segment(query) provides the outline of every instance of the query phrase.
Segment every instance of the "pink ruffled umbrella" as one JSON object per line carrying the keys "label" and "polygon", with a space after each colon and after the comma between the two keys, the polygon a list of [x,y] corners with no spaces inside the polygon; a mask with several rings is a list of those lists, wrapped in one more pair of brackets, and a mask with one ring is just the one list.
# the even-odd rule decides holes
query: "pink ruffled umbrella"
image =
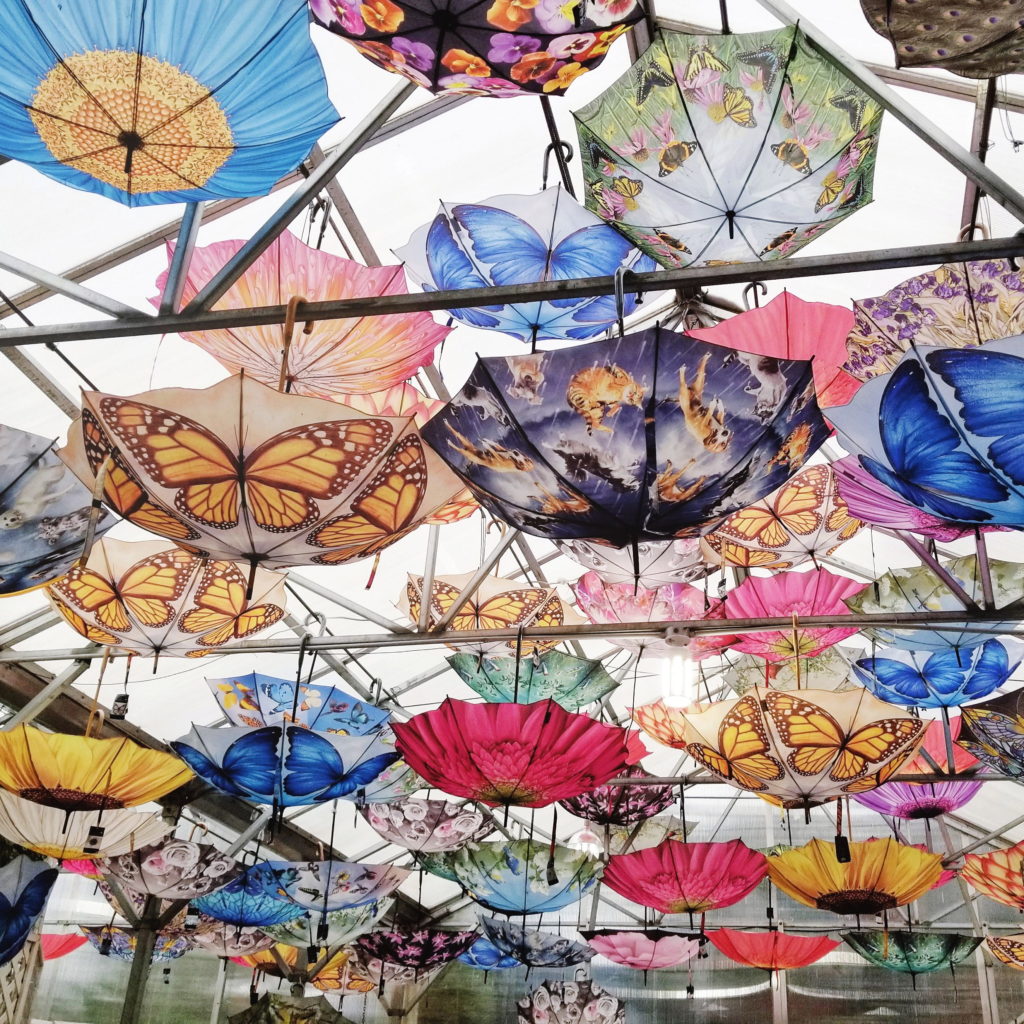
{"label": "pink ruffled umbrella", "polygon": [[679,966],[690,960],[699,952],[702,942],[696,938],[658,930],[636,931],[599,930],[580,933],[598,954],[620,965],[643,971],[669,968]]}
{"label": "pink ruffled umbrella", "polygon": [[757,655],[770,661],[780,661],[792,658],[813,656],[858,632],[858,627],[806,628],[799,625],[800,616],[833,615],[849,614],[843,600],[862,591],[866,585],[820,568],[809,572],[786,572],[767,577],[749,577],[729,594],[724,609],[726,619],[760,619],[772,617],[793,616],[793,628],[782,631],[745,633],[730,639],[729,647],[743,652]]}
{"label": "pink ruffled umbrella", "polygon": [[[186,333],[181,336],[207,351],[232,373],[242,372],[276,388],[283,383],[291,393],[315,396],[373,393],[402,382],[433,359],[433,350],[451,330],[436,323],[428,312],[318,321],[309,325],[309,332],[296,325],[282,366],[288,331],[277,324]],[[212,308],[225,309],[287,304],[294,299],[321,301],[406,293],[405,275],[402,266],[368,267],[307,246],[291,233],[283,232]],[[243,241],[234,239],[195,249],[185,279],[182,302],[187,304],[242,247]],[[165,271],[156,282],[162,294],[169,274]],[[168,244],[169,260],[174,244]]]}

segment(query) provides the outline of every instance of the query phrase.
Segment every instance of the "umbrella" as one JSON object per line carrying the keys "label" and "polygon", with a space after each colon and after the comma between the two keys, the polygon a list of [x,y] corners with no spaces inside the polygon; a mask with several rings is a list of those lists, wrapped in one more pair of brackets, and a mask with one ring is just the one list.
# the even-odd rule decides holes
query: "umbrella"
{"label": "umbrella", "polygon": [[240,928],[251,927],[262,929],[268,926],[293,921],[302,911],[296,905],[279,897],[266,894],[256,880],[245,873],[214,892],[198,897],[191,902],[192,909],[211,918]]}
{"label": "umbrella", "polygon": [[455,796],[478,800],[491,806],[508,805],[539,807],[579,794],[616,776],[630,761],[626,729],[605,725],[584,715],[567,712],[552,700],[528,704],[474,704],[447,698],[438,709],[414,715],[407,722],[394,722],[396,741],[404,758],[429,784]]}
{"label": "umbrella", "polygon": [[701,540],[702,549],[709,562],[725,566],[752,567],[777,570],[789,569],[809,561],[816,565],[857,534],[864,524],[852,516],[838,489],[835,475],[828,465],[808,466],[764,499],[734,513]]}
{"label": "umbrella", "polygon": [[[87,859],[63,859],[60,864],[61,870],[80,875],[93,880],[98,880],[102,878],[102,874],[97,860]],[[2,842],[6,844],[6,840],[0,840]]]}
{"label": "umbrella", "polygon": [[[378,999],[388,1017],[404,1017],[410,1012],[426,991],[448,966],[444,964],[423,970],[353,954],[349,962],[350,984],[365,985],[367,991],[377,990]],[[316,986],[318,979],[313,979]]]}
{"label": "umbrella", "polygon": [[[676,799],[675,787],[669,786],[630,785],[605,785],[596,787],[571,798],[559,801],[559,805],[574,815],[595,824],[604,825],[631,825],[646,820],[673,805]],[[620,772],[620,777],[626,778],[649,779],[653,775],[636,765],[630,765]]]}
{"label": "umbrella", "polygon": [[[309,980],[318,990],[329,992],[341,992],[342,996],[347,992],[368,993],[374,990],[378,984],[369,979],[365,970],[349,947],[332,956],[326,963],[317,970],[315,976]],[[287,949],[297,959],[298,949],[278,946],[275,950],[279,955],[282,949]]]}
{"label": "umbrella", "polygon": [[244,375],[237,375],[205,389],[164,389],[126,398],[83,391],[83,414],[72,425],[61,456],[81,479],[92,487],[105,466],[104,501],[130,521],[212,558],[234,559],[269,568],[306,564],[335,564],[370,556],[404,536],[461,490],[461,485],[422,444],[411,419],[366,416],[329,400],[282,394]]}
{"label": "umbrella", "polygon": [[589,962],[596,952],[588,946],[555,933],[521,927],[508,920],[480,917],[480,927],[485,938],[504,954],[514,957],[519,963],[531,968],[564,968]]}
{"label": "umbrella", "polygon": [[628,709],[633,720],[644,733],[663,745],[680,750],[686,748],[685,725],[682,708],[667,704],[660,697],[658,700],[642,706]]}
{"label": "umbrella", "polygon": [[245,885],[247,889],[291,904],[292,920],[301,910],[318,913],[351,908],[378,901],[389,895],[410,876],[410,870],[393,866],[355,863],[332,859],[324,861],[297,862],[287,861],[265,861],[247,869]]}
{"label": "umbrella", "polygon": [[172,837],[117,856],[103,859],[100,863],[104,875],[113,877],[124,887],[137,893],[151,895],[170,900],[188,900],[205,894],[231,881],[238,871],[238,865],[235,859],[212,846]]}
{"label": "umbrella", "polygon": [[740,931],[732,929],[722,928],[708,933],[708,937],[713,945],[729,959],[742,965],[770,971],[777,971],[809,966],[837,948],[841,943],[826,936],[807,937],[787,934],[774,928],[765,932]]}
{"label": "umbrella", "polygon": [[388,842],[416,852],[444,852],[484,839],[493,832],[496,826],[490,816],[469,805],[449,800],[430,800],[408,798],[390,803],[367,803],[359,808],[360,814],[375,831]]}
{"label": "umbrella", "polygon": [[390,714],[339,689],[329,686],[314,686],[255,672],[223,679],[207,679],[207,683],[224,713],[234,725],[256,727],[290,724],[323,732],[360,736],[377,731],[389,718]]}
{"label": "umbrella", "polygon": [[[582,624],[582,619],[561,600],[554,586],[527,587],[518,582],[497,576],[487,576],[449,622],[447,629],[455,631],[482,629],[509,629]],[[435,628],[439,619],[448,613],[475,574],[464,574],[436,576],[432,579],[427,626],[428,631]],[[520,642],[514,641],[482,642],[458,645],[459,650],[480,654],[530,654],[555,646],[559,641],[524,640]],[[409,574],[407,584],[398,601],[399,608],[415,623],[419,620],[422,597],[423,577]]]}
{"label": "umbrella", "polygon": [[724,842],[689,843],[667,840],[652,848],[610,857],[601,881],[609,888],[628,899],[664,914],[699,913],[732,905],[748,895],[765,877],[765,857],[737,839]]}
{"label": "umbrella", "polygon": [[[405,264],[409,278],[425,291],[513,285],[616,274],[620,269],[641,272],[655,269],[654,262],[634,248],[626,238],[574,201],[559,185],[534,195],[501,195],[476,204],[441,204],[440,212],[431,222],[416,229],[406,245],[394,252]],[[447,311],[452,318],[468,326],[500,331],[524,341],[551,340],[585,340],[597,337],[621,317],[633,313],[640,299],[631,292],[618,306],[614,296],[539,301],[527,304],[456,308]]]}
{"label": "umbrella", "polygon": [[627,73],[589,104],[576,111],[588,205],[665,267],[784,258],[870,201],[881,107],[810,46],[799,28],[792,26],[773,32],[698,36],[662,30]]}
{"label": "umbrella", "polygon": [[93,548],[84,566],[74,568],[46,590],[52,605],[70,626],[91,642],[123,648],[137,654],[200,656],[230,641],[249,637],[272,626],[284,616],[284,579],[280,574],[258,569],[252,574],[250,598],[244,567],[229,561],[207,560],[163,541],[124,542],[105,538]]}
{"label": "umbrella", "polygon": [[605,852],[609,854],[618,854],[650,848],[658,845],[666,840],[685,841],[686,836],[697,827],[697,822],[688,820],[684,821],[673,815],[659,815],[634,825],[628,826],[604,826]]}
{"label": "umbrella", "polygon": [[431,970],[451,962],[471,947],[477,938],[476,931],[449,931],[431,928],[391,931],[375,931],[364,934],[355,939],[353,944],[362,962],[377,959],[383,963],[412,968],[418,972]]}
{"label": "umbrella", "polygon": [[618,685],[599,661],[584,659],[556,650],[546,650],[525,658],[484,656],[465,653],[456,654],[447,658],[448,663],[473,690],[487,701],[496,703],[513,702],[526,704],[549,699],[553,700],[567,711],[577,711],[585,705],[601,699],[613,691]]}
{"label": "umbrella", "polygon": [[[90,519],[91,494],[60,461],[54,450],[54,441],[0,423],[0,448],[4,453],[0,471],[0,530],[4,536],[0,550],[0,595],[15,594],[41,586],[65,574],[81,555]],[[103,512],[95,532],[102,534],[112,527],[117,520]]]}
{"label": "umbrella", "polygon": [[[138,932],[134,929],[107,926],[79,926],[88,941],[101,955],[111,957],[119,961],[129,963],[133,962],[138,939]],[[191,939],[180,934],[168,935],[158,934],[150,959],[150,963],[165,963],[179,958],[193,948]]]}
{"label": "umbrella", "polygon": [[798,902],[810,907],[845,915],[873,915],[904,905],[920,897],[938,882],[942,871],[941,856],[887,838],[862,842],[849,842],[850,861],[839,863],[833,843],[814,839],[803,846],[769,857],[767,869],[770,880],[782,891]]}
{"label": "umbrella", "polygon": [[[400,384],[433,359],[433,350],[450,331],[436,323],[429,313],[408,313],[312,322],[308,331],[294,332],[277,324],[183,333],[182,337],[207,351],[231,373],[240,373],[294,394],[323,397],[376,392]],[[216,310],[288,304],[293,298],[312,301],[329,301],[405,293],[405,279],[401,266],[367,267],[306,245],[288,231],[281,233],[211,308]],[[195,248],[188,263],[182,297],[183,305],[191,301],[246,243],[238,239]],[[164,272],[156,282],[162,295],[170,272]],[[173,243],[168,243],[168,258],[173,254]],[[161,295],[152,302],[159,307]]]}
{"label": "umbrella", "polygon": [[682,713],[687,753],[700,765],[738,789],[754,792],[769,802],[788,808],[809,808],[850,794],[866,792],[886,782],[916,750],[923,738],[927,723],[875,698],[862,688],[841,692],[806,689],[786,692],[756,687],[739,699],[724,700]]}
{"label": "umbrella", "polygon": [[481,358],[460,393],[423,429],[424,440],[459,474],[485,508],[524,532],[553,540],[603,540],[624,548],[645,541],[697,536],[733,512],[767,495],[800,469],[829,433],[814,397],[810,360],[773,360],[766,368],[758,358],[657,327],[608,341],[522,356]]}
{"label": "umbrella", "polygon": [[705,561],[697,538],[684,538],[679,540],[647,541],[637,543],[635,552],[631,547],[616,547],[605,542],[574,539],[556,541],[556,548],[589,571],[594,571],[607,583],[655,587],[667,584],[692,582],[701,580],[715,571],[715,566]]}
{"label": "umbrella", "polygon": [[0,867],[0,964],[6,964],[19,953],[45,907],[51,889],[60,872],[46,863],[24,856],[20,856]]}
{"label": "umbrella", "polygon": [[315,938],[320,929],[314,927],[313,918],[308,912],[282,924],[265,926],[266,933],[280,943],[299,948],[308,948],[313,945],[323,945],[329,948],[337,948],[374,927],[391,910],[392,900],[386,899],[329,912],[325,915],[317,915],[317,924],[325,920],[328,934],[322,939]]}
{"label": "umbrella", "polygon": [[88,5],[71,17],[65,8],[35,0],[8,5],[0,48],[0,127],[5,153],[74,188],[100,193],[130,206],[261,195],[305,159],[316,140],[339,118],[328,98],[322,67],[309,38],[305,2],[262,0],[244,9],[228,0],[187,0],[175,4]]}
{"label": "umbrella", "polygon": [[401,75],[434,92],[502,97],[533,93],[560,95],[576,78],[600,64],[612,42],[632,24],[644,18],[644,8],[634,0],[599,0],[573,12],[555,3],[517,4],[501,0],[489,6],[468,0],[441,3],[436,0],[403,0],[399,5],[388,0],[376,6],[361,5],[353,0],[310,0],[315,21],[352,43],[363,55],[382,68]]}
{"label": "umbrella", "polygon": [[[421,790],[428,789],[427,783],[400,758],[393,762],[357,792],[356,801],[384,803],[403,800]],[[394,734],[388,730],[392,743]]]}
{"label": "umbrella", "polygon": [[[141,919],[147,910],[147,895],[130,889],[124,889],[116,894],[111,884],[116,884],[114,880],[103,878],[97,882],[96,889],[104,898],[115,915],[125,915],[126,910],[133,913]],[[158,915],[172,915],[161,929],[161,934],[169,938],[188,934],[191,939],[191,927],[186,927],[187,907],[169,900],[159,900],[158,905]]]}
{"label": "umbrella", "polygon": [[858,683],[852,677],[850,654],[845,648],[831,647],[812,657],[793,658],[780,662],[769,662],[755,655],[743,654],[730,664],[723,677],[731,689],[740,697],[756,686],[782,690],[811,689],[840,691],[856,688]]}
{"label": "umbrella", "polygon": [[695,938],[659,930],[631,931],[600,930],[580,932],[596,953],[622,966],[644,971],[681,966],[698,954],[702,944],[701,938]]}
{"label": "umbrella", "polygon": [[324,996],[300,998],[266,992],[258,1002],[239,1013],[231,1015],[228,1019],[228,1024],[352,1024],[340,1011],[335,1010]]}
{"label": "umbrella", "polygon": [[1007,682],[1020,663],[1016,650],[1012,661],[1006,645],[998,640],[992,639],[970,648],[939,651],[884,650],[854,663],[853,670],[858,680],[875,695],[891,703],[923,708],[954,707],[986,697]]}
{"label": "umbrella", "polygon": [[0,786],[25,799],[65,811],[86,811],[130,807],[153,801],[190,781],[194,775],[178,758],[165,752],[144,747],[124,737],[108,739],[44,732],[32,726],[22,724],[0,733]]}
{"label": "umbrella", "polygon": [[804,627],[799,624],[799,618],[806,616],[832,616],[849,614],[845,600],[863,591],[866,585],[832,573],[825,569],[814,569],[807,572],[785,572],[766,577],[749,577],[729,593],[724,605],[725,617],[729,619],[754,619],[793,616],[793,628],[785,631],[763,631],[740,634],[731,638],[729,646],[736,650],[757,655],[770,661],[781,661],[797,656],[811,657],[858,632],[858,627]]}
{"label": "umbrella", "polygon": [[933,972],[946,967],[952,968],[972,954],[982,942],[984,938],[954,933],[915,933],[911,931],[898,931],[861,930],[841,933],[842,938],[853,950],[870,963],[890,970],[915,976]]}
{"label": "umbrella", "polygon": [[962,708],[962,722],[965,727],[957,741],[958,745],[992,771],[1012,777],[1017,781],[1024,780],[1024,707],[1020,704],[1021,690]]}
{"label": "umbrella", "polygon": [[86,936],[69,933],[44,933],[39,937],[44,961],[60,958],[78,949],[88,941]]}
{"label": "umbrella", "polygon": [[225,958],[238,957],[264,951],[275,945],[275,938],[261,929],[253,926],[241,926],[217,920],[201,914],[198,926],[190,935],[191,941],[199,948]]}
{"label": "umbrella", "polygon": [[504,953],[486,938],[481,936],[477,938],[469,949],[458,957],[459,962],[469,967],[485,971],[514,969],[522,966],[520,961],[515,957]]}
{"label": "umbrella", "polygon": [[988,936],[985,940],[988,951],[1000,962],[1017,970],[1024,970],[1024,933],[1019,933],[1012,935]]}
{"label": "umbrella", "polygon": [[1024,910],[1024,841],[1008,848],[995,850],[985,854],[969,853],[965,855],[961,876],[980,892],[990,898],[1020,911]]}
{"label": "umbrella", "polygon": [[471,898],[492,912],[513,915],[540,914],[556,911],[579,901],[597,885],[601,864],[596,858],[561,845],[531,839],[475,844],[446,855],[452,872]]}
{"label": "umbrella", "polygon": [[625,1024],[625,1004],[617,997],[600,989],[591,979],[582,979],[575,981],[544,981],[527,995],[517,1001],[517,1024],[576,1024],[582,1020],[590,1024]]}

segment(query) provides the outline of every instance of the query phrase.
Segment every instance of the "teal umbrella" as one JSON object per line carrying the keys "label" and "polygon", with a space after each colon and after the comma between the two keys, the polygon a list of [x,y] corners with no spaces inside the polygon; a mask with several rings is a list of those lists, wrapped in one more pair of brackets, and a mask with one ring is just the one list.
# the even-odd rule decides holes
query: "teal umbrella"
{"label": "teal umbrella", "polygon": [[844,941],[861,956],[874,965],[913,976],[933,972],[948,966],[952,968],[973,953],[982,942],[982,938],[954,933],[918,933],[907,931],[893,931],[867,930],[841,933]]}

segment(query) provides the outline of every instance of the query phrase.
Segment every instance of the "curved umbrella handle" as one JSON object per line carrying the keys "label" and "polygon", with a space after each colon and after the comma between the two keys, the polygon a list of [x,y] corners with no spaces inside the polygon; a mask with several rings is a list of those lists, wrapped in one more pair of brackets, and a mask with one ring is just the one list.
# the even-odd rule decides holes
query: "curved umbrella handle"
{"label": "curved umbrella handle", "polygon": [[[742,295],[744,304],[748,311],[752,308],[759,308],[760,304],[759,297],[767,294],[767,286],[762,282],[752,282],[743,289]],[[752,296],[753,306],[751,306],[751,294]]]}

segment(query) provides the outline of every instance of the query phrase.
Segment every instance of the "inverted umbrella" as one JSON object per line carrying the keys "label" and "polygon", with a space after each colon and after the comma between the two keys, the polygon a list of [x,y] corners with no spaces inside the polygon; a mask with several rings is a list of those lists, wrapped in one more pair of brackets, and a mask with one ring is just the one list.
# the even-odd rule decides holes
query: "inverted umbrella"
{"label": "inverted umbrella", "polygon": [[793,658],[780,662],[770,662],[753,654],[743,654],[731,661],[723,677],[733,691],[741,697],[757,685],[782,690],[809,689],[828,690],[845,690],[854,688],[858,685],[851,671],[851,653],[844,648],[831,647],[811,657]]}
{"label": "inverted umbrella", "polygon": [[260,885],[247,875],[242,875],[220,889],[191,901],[192,909],[211,918],[240,928],[247,927],[262,928],[291,921],[302,913],[301,908],[280,898],[266,894]]}
{"label": "inverted umbrella", "polygon": [[786,970],[809,966],[837,948],[841,943],[826,936],[801,936],[789,934],[774,929],[764,932],[754,932],[722,928],[708,933],[708,938],[717,949],[731,960],[744,965],[770,971]]}
{"label": "inverted umbrella", "polygon": [[1019,933],[1012,935],[988,936],[985,941],[988,950],[999,962],[1018,970],[1024,970],[1024,934]]}
{"label": "inverted umbrella", "polygon": [[304,862],[266,861],[249,868],[246,874],[246,887],[290,904],[293,918],[301,911],[322,912],[351,908],[378,901],[389,895],[410,876],[410,871],[396,866],[346,862],[338,860]]}
{"label": "inverted umbrella", "polygon": [[698,954],[702,944],[700,939],[659,930],[629,931],[599,930],[581,932],[596,953],[622,966],[644,971],[677,967],[692,959]]}
{"label": "inverted umbrella", "polygon": [[984,938],[954,933],[915,933],[911,931],[896,931],[861,930],[842,933],[842,939],[856,952],[871,964],[914,976],[934,972],[946,967],[952,968],[972,954],[982,942]]}
{"label": "inverted umbrella", "polygon": [[113,857],[105,858],[99,863],[105,875],[114,877],[121,885],[135,892],[173,900],[188,900],[207,893],[231,881],[239,868],[235,859],[210,845],[195,843],[188,839],[171,838]]}
{"label": "inverted umbrella", "polygon": [[513,956],[504,953],[486,938],[480,935],[469,949],[458,957],[459,962],[469,967],[485,971],[514,969],[522,966],[519,960]]}
{"label": "inverted umbrella", "polygon": [[706,561],[696,538],[639,542],[635,548],[613,546],[605,542],[576,539],[556,541],[556,548],[589,571],[595,571],[606,583],[624,583],[647,587],[656,587],[667,584],[692,582],[702,579],[715,571],[715,566]]}
{"label": "inverted umbrella", "polygon": [[1024,708],[1021,704],[1021,690],[962,708],[961,717],[963,726],[957,744],[992,771],[1009,776],[1018,781],[1024,780]]}
{"label": "inverted umbrella", "polygon": [[244,11],[227,0],[188,0],[184,3],[127,5],[112,11],[96,5],[81,8],[73,18],[62,8],[34,0],[10,5],[0,46],[0,125],[5,154],[75,188],[100,193],[130,206],[262,195],[306,158],[314,142],[339,118],[328,98],[322,67],[309,38],[305,2],[262,0]]}
{"label": "inverted umbrella", "polygon": [[[648,819],[674,804],[676,799],[676,790],[671,786],[631,785],[602,785],[559,802],[559,806],[576,816],[593,823],[603,825],[631,825]],[[620,778],[651,779],[651,774],[637,765],[629,765],[618,774]]]}
{"label": "inverted umbrella", "polygon": [[[80,926],[80,929],[90,944],[102,955],[127,963],[133,963],[139,935],[136,929],[107,926]],[[192,939],[183,935],[168,935],[158,934],[150,959],[151,963],[169,962],[182,956],[193,948]]]}
{"label": "inverted umbrella", "polygon": [[980,892],[992,899],[1018,910],[1024,910],[1024,841],[1008,848],[1000,849],[984,854],[969,853],[965,855],[961,876]]}
{"label": "inverted umbrella", "polygon": [[480,917],[480,926],[483,936],[504,954],[514,957],[519,963],[531,968],[563,968],[589,962],[596,952],[588,946],[556,933],[521,927],[508,920]]}
{"label": "inverted umbrella", "polygon": [[[281,924],[266,926],[265,931],[279,943],[306,949],[313,945],[319,944],[332,948],[339,947],[374,927],[391,909],[392,901],[385,899],[353,907],[329,912],[325,915],[316,915],[316,925],[313,916],[309,912]],[[316,938],[324,933],[319,927],[322,919],[327,925],[326,938]]]}
{"label": "inverted umbrella", "polygon": [[18,954],[43,911],[52,887],[60,872],[46,863],[24,856],[20,856],[0,867],[0,964],[6,964]]}
{"label": "inverted umbrella", "polygon": [[324,996],[319,996],[303,998],[266,992],[256,1003],[239,1013],[231,1015],[228,1019],[228,1024],[352,1024],[340,1011],[335,1010]]}
{"label": "inverted umbrella", "polygon": [[625,1024],[625,1004],[617,997],[601,989],[590,978],[576,981],[544,981],[527,995],[517,1001],[517,1024],[576,1024],[580,1021],[585,1021],[589,1024]]}
{"label": "inverted umbrella", "polygon": [[503,804],[538,807],[581,793],[616,776],[630,761],[626,730],[566,711],[552,700],[528,704],[472,704],[447,698],[437,710],[421,713],[404,722],[394,722],[396,741],[405,760],[431,785],[453,795],[479,800],[492,806]]}
{"label": "inverted umbrella", "polygon": [[[388,1017],[403,1017],[407,1015],[448,965],[444,964],[424,969],[405,966],[354,953],[347,963],[348,976],[345,986],[368,991],[376,989],[378,999]],[[315,986],[319,982],[320,975],[312,981]]]}
{"label": "inverted umbrella", "polygon": [[809,45],[800,28],[790,26],[774,32],[699,36],[661,30],[630,70],[588,105],[575,112],[589,206],[666,267],[782,258],[870,202],[881,107]]}
{"label": "inverted umbrella", "polygon": [[280,574],[256,568],[247,582],[246,567],[230,561],[207,560],[162,541],[123,542],[105,538],[94,546],[84,566],[75,567],[46,590],[50,601],[68,624],[90,642],[119,647],[138,654],[200,656],[230,641],[249,637],[275,624],[283,617],[285,604],[284,579]]}
{"label": "inverted umbrella", "polygon": [[525,532],[552,540],[585,539],[632,547],[640,542],[697,536],[732,512],[765,496],[798,471],[829,433],[815,399],[809,360],[775,360],[765,369],[757,358],[657,327],[611,340],[524,356],[480,358],[463,390],[424,428],[423,437],[471,489],[484,508]]}
{"label": "inverted umbrella", "polygon": [[[147,910],[147,895],[130,889],[125,889],[115,892],[113,887],[115,880],[104,878],[97,882],[96,889],[103,897],[115,915],[125,915],[125,911],[133,912],[138,918],[142,918]],[[169,900],[159,900],[157,907],[157,913],[162,916],[171,915],[161,929],[161,934],[168,938],[185,935],[191,937],[191,928],[186,928],[187,907],[180,904],[176,904]]]}
{"label": "inverted umbrella", "polygon": [[611,854],[625,853],[654,847],[667,840],[681,841],[696,828],[697,822],[688,820],[684,821],[673,815],[659,815],[634,825],[626,826],[604,826],[604,837],[607,843],[606,853]]}
{"label": "inverted umbrella", "polygon": [[685,721],[683,714],[683,709],[667,703],[660,697],[658,700],[642,706],[628,709],[633,720],[643,732],[665,746],[681,750],[686,748]]}
{"label": "inverted umbrella", "polygon": [[412,851],[428,853],[448,851],[485,838],[495,830],[496,825],[490,816],[475,808],[455,801],[409,798],[388,803],[367,803],[359,808],[360,814],[374,830],[387,841]]}
{"label": "inverted umbrella", "polygon": [[39,937],[44,961],[60,958],[73,952],[87,942],[87,937],[70,933],[44,933]]}
{"label": "inverted umbrella", "polygon": [[411,930],[377,931],[366,933],[356,938],[353,944],[362,963],[374,959],[419,971],[427,971],[444,965],[455,959],[470,948],[478,937],[476,931],[449,931],[433,928]]}
{"label": "inverted umbrella", "polygon": [[236,957],[248,955],[269,949],[275,945],[275,938],[267,932],[254,926],[242,926],[217,920],[201,914],[198,926],[190,935],[191,940],[197,947],[221,957]]}

